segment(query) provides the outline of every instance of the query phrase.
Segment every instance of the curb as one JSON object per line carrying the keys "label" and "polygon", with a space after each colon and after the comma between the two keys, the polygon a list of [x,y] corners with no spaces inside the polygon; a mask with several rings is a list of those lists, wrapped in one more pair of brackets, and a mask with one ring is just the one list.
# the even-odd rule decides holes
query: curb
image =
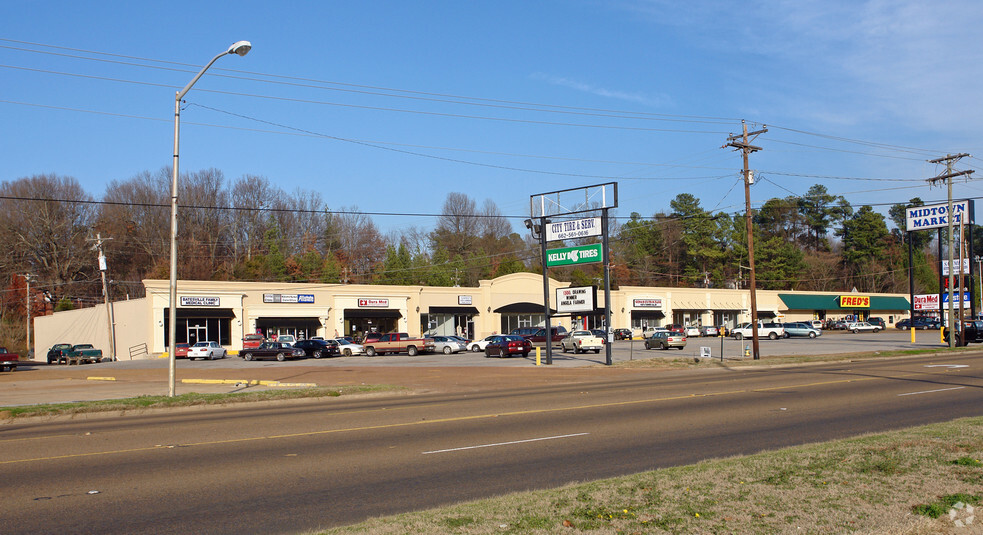
{"label": "curb", "polygon": [[281,387],[317,387],[317,383],[282,383],[278,381],[262,380],[250,380],[242,379],[238,380],[220,379],[182,379],[180,383],[187,384],[220,384],[239,385],[256,386]]}
{"label": "curb", "polygon": [[116,381],[116,377],[104,377],[90,376],[85,378],[88,380],[99,381]]}

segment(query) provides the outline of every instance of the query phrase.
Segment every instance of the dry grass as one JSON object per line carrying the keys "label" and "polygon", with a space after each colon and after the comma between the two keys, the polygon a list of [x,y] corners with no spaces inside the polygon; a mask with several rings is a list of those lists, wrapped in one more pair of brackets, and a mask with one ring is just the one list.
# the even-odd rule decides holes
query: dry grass
{"label": "dry grass", "polygon": [[949,355],[954,353],[977,352],[981,349],[977,346],[956,348],[858,352],[853,353],[809,355],[775,356],[763,357],[759,360],[734,358],[727,358],[722,361],[718,358],[678,357],[641,358],[612,364],[612,367],[635,368],[724,368],[787,365],[818,363],[831,363],[912,356]]}
{"label": "dry grass", "polygon": [[[816,534],[843,533],[921,535],[944,533],[969,535],[983,533],[983,508],[980,521],[960,528],[945,514],[937,519],[912,512],[917,505],[933,505],[946,514],[951,506],[942,497],[963,494],[959,498],[979,504],[983,493],[983,418],[971,418],[894,432],[780,450],[750,456],[708,461],[693,465],[455,505],[438,509],[370,520],[363,523],[322,532],[328,534],[344,533],[385,534],[431,533],[475,535],[581,533],[614,534],[709,533],[746,534]],[[970,516],[964,508],[956,520]]]}

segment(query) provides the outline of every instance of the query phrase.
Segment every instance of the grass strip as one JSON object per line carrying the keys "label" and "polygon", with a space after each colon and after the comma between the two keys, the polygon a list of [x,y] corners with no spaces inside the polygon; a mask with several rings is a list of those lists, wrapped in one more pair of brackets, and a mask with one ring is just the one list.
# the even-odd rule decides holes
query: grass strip
{"label": "grass strip", "polygon": [[389,385],[358,385],[360,386],[304,388],[284,390],[265,390],[249,392],[217,393],[186,393],[172,397],[164,395],[148,395],[129,398],[76,402],[6,407],[0,410],[0,414],[9,418],[37,416],[66,415],[154,408],[180,407],[308,398],[335,397],[360,393],[391,392],[402,390],[403,388]]}
{"label": "grass strip", "polygon": [[459,504],[424,511],[368,520],[362,523],[318,532],[324,534],[367,534],[371,535],[433,533],[465,535],[587,533],[610,534],[714,533],[757,535],[761,534],[878,533],[902,535],[956,534],[961,526],[980,528],[971,517],[983,494],[983,418],[976,417],[886,433],[789,448],[747,456],[705,461],[697,464]]}

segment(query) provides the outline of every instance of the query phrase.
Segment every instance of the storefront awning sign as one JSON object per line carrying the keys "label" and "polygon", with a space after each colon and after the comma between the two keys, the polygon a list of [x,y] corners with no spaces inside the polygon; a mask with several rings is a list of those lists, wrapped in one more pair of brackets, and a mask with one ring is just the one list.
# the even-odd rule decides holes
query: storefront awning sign
{"label": "storefront awning sign", "polygon": [[638,298],[633,300],[633,308],[652,308],[661,309],[663,305],[661,298]]}
{"label": "storefront awning sign", "polygon": [[181,306],[188,307],[216,307],[220,306],[220,297],[188,296],[183,296],[180,298]]}
{"label": "storefront awning sign", "polygon": [[841,295],[839,299],[841,308],[870,308],[870,296],[856,295]]}
{"label": "storefront awning sign", "polygon": [[389,307],[389,299],[385,298],[358,298],[358,307],[380,307],[385,308]]}
{"label": "storefront awning sign", "polygon": [[546,235],[547,241],[553,241],[562,240],[592,236],[600,236],[602,233],[600,217],[594,217],[575,220],[554,222],[546,225]]}
{"label": "storefront awning sign", "polygon": [[593,311],[596,300],[596,287],[590,286],[586,287],[556,288],[556,310],[560,313],[586,312]]}
{"label": "storefront awning sign", "polygon": [[593,244],[584,246],[556,249],[547,250],[547,267],[557,266],[581,264],[602,262],[602,244]]}
{"label": "storefront awning sign", "polygon": [[310,304],[315,303],[314,294],[263,294],[263,303],[299,303]]}
{"label": "storefront awning sign", "polygon": [[[948,210],[948,203],[943,204],[909,207],[905,209],[906,219],[906,231],[922,230],[926,229],[947,227],[949,223]],[[969,200],[953,202],[952,211],[952,223],[957,226],[960,222],[969,223],[972,219],[972,215],[969,210]]]}

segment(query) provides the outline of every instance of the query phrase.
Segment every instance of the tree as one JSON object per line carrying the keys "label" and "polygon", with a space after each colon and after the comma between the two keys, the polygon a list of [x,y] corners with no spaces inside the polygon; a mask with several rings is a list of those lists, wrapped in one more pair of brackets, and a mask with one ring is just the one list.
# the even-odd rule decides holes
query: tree
{"label": "tree", "polygon": [[844,197],[829,194],[825,186],[818,183],[809,189],[806,195],[799,200],[799,210],[802,215],[812,237],[811,243],[814,250],[828,250],[828,245],[824,245],[824,239],[830,228],[841,222],[852,215],[853,210]]}
{"label": "tree", "polygon": [[846,268],[861,291],[883,291],[886,281],[889,280],[896,266],[890,262],[891,236],[887,229],[884,216],[876,212],[869,206],[864,205],[852,217],[844,222],[842,228],[836,233],[842,238],[843,250],[841,254]]}
{"label": "tree", "polygon": [[[726,254],[726,241],[722,226],[718,221],[718,217],[712,215],[701,208],[698,199],[686,192],[676,196],[670,203],[674,217],[678,218],[682,227],[682,242],[685,248],[686,258],[683,265],[683,275],[687,277],[692,284],[702,284],[706,278],[718,280],[722,278],[721,266]],[[719,219],[724,219],[722,215]]]}

